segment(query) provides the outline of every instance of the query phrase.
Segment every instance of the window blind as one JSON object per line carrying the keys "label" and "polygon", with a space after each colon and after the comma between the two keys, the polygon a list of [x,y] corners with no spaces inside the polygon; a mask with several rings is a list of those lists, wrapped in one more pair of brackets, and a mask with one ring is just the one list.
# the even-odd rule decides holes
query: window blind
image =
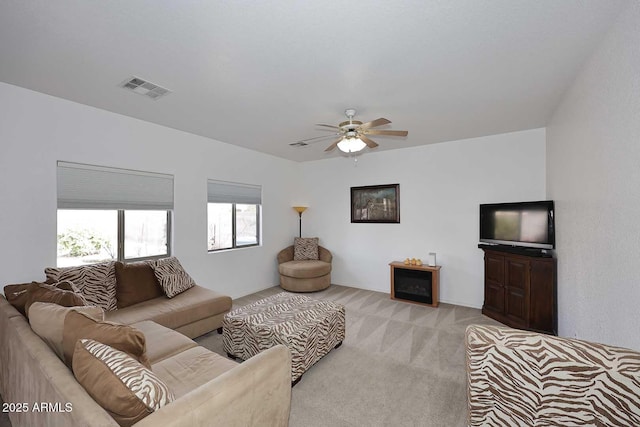
{"label": "window blind", "polygon": [[173,175],[138,171],[58,161],[57,170],[58,209],[110,209],[155,210],[168,210],[173,209]]}
{"label": "window blind", "polygon": [[231,203],[257,205],[261,205],[261,186],[212,180],[208,180],[208,203]]}

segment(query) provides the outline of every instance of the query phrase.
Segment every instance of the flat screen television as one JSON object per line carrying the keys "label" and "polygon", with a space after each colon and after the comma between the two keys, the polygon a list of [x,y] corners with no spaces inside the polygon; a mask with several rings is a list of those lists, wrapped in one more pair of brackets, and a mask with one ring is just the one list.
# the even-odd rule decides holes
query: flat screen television
{"label": "flat screen television", "polygon": [[555,249],[554,201],[536,201],[534,202],[524,202],[489,204],[480,204],[480,242],[526,248]]}

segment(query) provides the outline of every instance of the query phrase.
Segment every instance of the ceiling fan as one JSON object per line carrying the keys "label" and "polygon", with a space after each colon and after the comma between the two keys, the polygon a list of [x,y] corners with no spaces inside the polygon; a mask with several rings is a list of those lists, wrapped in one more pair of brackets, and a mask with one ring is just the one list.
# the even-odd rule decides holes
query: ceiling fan
{"label": "ceiling fan", "polygon": [[327,128],[335,131],[332,135],[316,137],[288,144],[292,146],[306,146],[310,142],[338,136],[324,151],[328,152],[333,150],[337,147],[342,151],[346,153],[353,153],[358,152],[367,147],[374,148],[380,145],[368,137],[368,135],[401,136],[408,136],[408,131],[391,130],[373,129],[373,128],[392,123],[387,119],[381,118],[365,123],[352,119],[356,114],[356,109],[348,109],[344,112],[349,120],[339,123],[337,126],[325,124],[317,124],[316,126]]}

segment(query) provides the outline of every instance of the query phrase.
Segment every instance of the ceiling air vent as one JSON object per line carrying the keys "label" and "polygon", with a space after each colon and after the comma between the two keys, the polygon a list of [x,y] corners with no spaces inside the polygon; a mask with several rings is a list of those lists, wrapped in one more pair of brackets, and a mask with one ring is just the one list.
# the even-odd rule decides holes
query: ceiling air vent
{"label": "ceiling air vent", "polygon": [[288,145],[295,147],[301,147],[310,145],[304,142],[300,141],[300,142],[291,143]]}
{"label": "ceiling air vent", "polygon": [[144,80],[135,76],[128,79],[121,83],[120,86],[126,89],[128,89],[136,93],[150,98],[156,100],[161,97],[170,93],[171,91],[158,85]]}

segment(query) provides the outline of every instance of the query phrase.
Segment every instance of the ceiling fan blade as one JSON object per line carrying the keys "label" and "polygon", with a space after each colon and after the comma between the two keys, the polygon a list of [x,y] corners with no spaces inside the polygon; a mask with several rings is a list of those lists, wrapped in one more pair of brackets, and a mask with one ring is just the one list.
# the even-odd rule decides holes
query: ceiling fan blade
{"label": "ceiling fan blade", "polygon": [[383,125],[392,123],[388,119],[384,118],[378,118],[378,119],[365,123],[360,126],[361,129],[366,129]]}
{"label": "ceiling fan blade", "polygon": [[309,145],[306,143],[313,142],[318,142],[323,139],[333,138],[334,137],[340,134],[341,133],[336,133],[329,135],[325,135],[311,138],[300,140],[293,143],[289,143],[290,146],[300,146]]}
{"label": "ceiling fan blade", "polygon": [[365,130],[366,135],[367,134],[374,135],[379,135],[398,136],[406,136],[408,135],[408,131],[393,130]]}
{"label": "ceiling fan blade", "polygon": [[[370,148],[374,148],[378,146],[380,144],[378,144],[364,135],[359,135],[359,138]],[[337,143],[336,144],[337,146]]]}
{"label": "ceiling fan blade", "polygon": [[334,150],[337,146],[340,141],[342,141],[343,138],[339,138],[326,148],[324,151],[327,152]]}
{"label": "ceiling fan blade", "polygon": [[340,135],[340,133],[335,133],[330,135],[326,135],[310,138],[299,141],[300,142],[308,142],[318,140],[326,139],[334,137],[338,135]]}
{"label": "ceiling fan blade", "polygon": [[340,130],[340,128],[334,125],[322,124],[315,124],[315,126],[326,127],[336,130]]}

